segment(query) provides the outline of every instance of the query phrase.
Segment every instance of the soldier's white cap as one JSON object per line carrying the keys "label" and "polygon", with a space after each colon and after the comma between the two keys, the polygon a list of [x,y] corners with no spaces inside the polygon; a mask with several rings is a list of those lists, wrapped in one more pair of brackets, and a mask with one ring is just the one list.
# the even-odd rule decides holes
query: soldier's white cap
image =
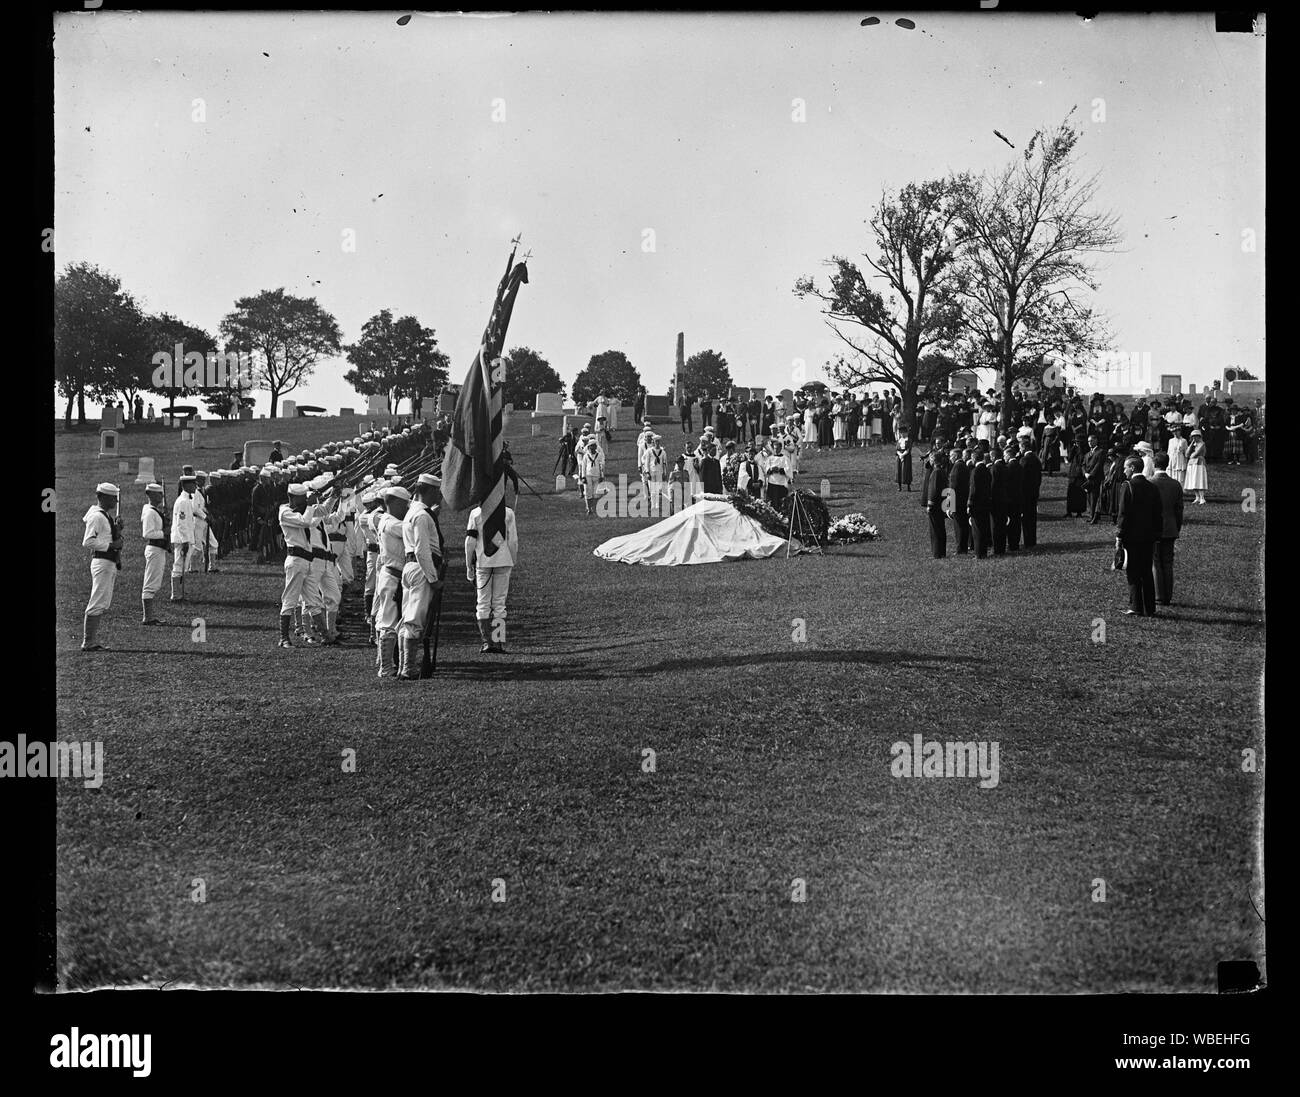
{"label": "soldier's white cap", "polygon": [[582,426],[582,433],[590,433],[592,429],[590,424],[584,423]]}
{"label": "soldier's white cap", "polygon": [[157,483],[148,483],[145,488],[146,492],[161,492],[164,490],[161,484]]}
{"label": "soldier's white cap", "polygon": [[114,484],[107,482],[100,482],[95,489],[97,494],[117,496],[120,494],[119,488]]}
{"label": "soldier's white cap", "polygon": [[196,477],[192,474],[184,474],[178,478],[181,483],[190,482],[196,482]]}
{"label": "soldier's white cap", "polygon": [[208,474],[202,470],[198,470],[195,475],[198,477],[207,477]]}
{"label": "soldier's white cap", "polygon": [[363,478],[362,483],[364,485],[370,485],[375,482],[375,478],[373,474],[368,474]]}
{"label": "soldier's white cap", "polygon": [[288,490],[289,494],[295,496],[303,496],[307,495],[308,491],[307,485],[299,482],[289,483]]}
{"label": "soldier's white cap", "polygon": [[409,491],[401,486],[391,485],[383,490],[382,494],[386,497],[393,497],[408,501],[410,501],[411,497]]}
{"label": "soldier's white cap", "polygon": [[420,473],[418,480],[419,485],[424,486],[441,486],[441,479],[429,473]]}
{"label": "soldier's white cap", "polygon": [[261,469],[259,475],[265,477],[272,477],[274,470],[269,467]]}
{"label": "soldier's white cap", "polygon": [[1032,427],[1027,426],[1023,426],[1017,430],[1017,438],[1025,438],[1032,437],[1034,433]]}

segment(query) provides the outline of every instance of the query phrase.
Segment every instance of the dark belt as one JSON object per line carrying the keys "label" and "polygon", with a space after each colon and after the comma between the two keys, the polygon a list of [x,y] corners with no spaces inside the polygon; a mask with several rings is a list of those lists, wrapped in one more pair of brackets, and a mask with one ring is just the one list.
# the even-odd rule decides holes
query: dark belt
{"label": "dark belt", "polygon": [[312,553],[308,550],[295,547],[288,547],[288,554],[297,558],[304,559],[309,561],[313,559]]}
{"label": "dark belt", "polygon": [[416,554],[412,552],[407,552],[405,555],[405,561],[408,563],[415,563],[419,561]]}
{"label": "dark belt", "polygon": [[99,559],[113,561],[115,562],[117,558],[116,554],[111,550],[104,551],[96,550],[93,553],[93,559]]}
{"label": "dark belt", "polygon": [[386,565],[384,569],[385,571],[400,581],[403,576],[403,570],[393,565]]}
{"label": "dark belt", "polygon": [[151,538],[146,541],[146,545],[165,550],[170,548],[170,544],[166,538]]}
{"label": "dark belt", "polygon": [[328,535],[328,539],[332,542],[344,542],[346,539],[346,535],[339,533],[332,533]]}
{"label": "dark belt", "polygon": [[338,558],[336,554],[323,549],[313,548],[312,553],[312,558],[324,560],[332,562]]}
{"label": "dark belt", "polygon": [[379,544],[367,544],[366,549],[367,553],[379,553]]}

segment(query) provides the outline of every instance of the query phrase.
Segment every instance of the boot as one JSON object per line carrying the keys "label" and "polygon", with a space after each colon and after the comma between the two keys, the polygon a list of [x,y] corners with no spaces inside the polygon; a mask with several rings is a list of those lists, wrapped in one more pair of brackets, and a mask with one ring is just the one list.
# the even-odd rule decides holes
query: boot
{"label": "boot", "polygon": [[397,653],[398,642],[396,636],[390,633],[385,635],[380,638],[378,649],[378,678],[392,678],[397,676],[398,670],[395,662]]}
{"label": "boot", "polygon": [[395,677],[399,679],[404,679],[407,677],[406,672],[408,653],[405,638],[400,635],[394,636],[396,663],[397,661]]}
{"label": "boot", "polygon": [[170,600],[173,602],[184,602],[184,577],[183,576],[171,576],[171,589]]}
{"label": "boot", "polygon": [[154,607],[154,597],[142,598],[142,607],[143,613],[142,624],[147,625],[158,625],[162,623],[159,618],[156,617]]}
{"label": "boot", "polygon": [[337,642],[336,628],[337,612],[335,611],[325,610],[322,616],[324,620],[326,641],[332,643]]}
{"label": "boot", "polygon": [[279,617],[280,635],[278,646],[282,648],[292,648],[291,629],[293,621],[293,614],[283,614]]}
{"label": "boot", "polygon": [[297,606],[292,612],[292,624],[294,635],[303,636],[303,618],[301,606]]}
{"label": "boot", "polygon": [[489,620],[485,619],[479,619],[477,623],[480,634],[482,640],[481,653],[493,653],[494,647],[491,639],[490,630],[491,624]]}
{"label": "boot", "polygon": [[328,646],[336,643],[330,637],[326,623],[324,611],[311,615],[311,621],[316,638],[315,642],[323,646]]}
{"label": "boot", "polygon": [[100,615],[85,615],[84,620],[83,643],[80,649],[85,652],[103,650],[103,646],[98,643],[96,639],[100,621]]}
{"label": "boot", "polygon": [[[499,654],[507,654],[506,650],[504,646],[505,632],[505,618],[499,618],[492,622],[489,633],[489,637],[491,644],[491,652]],[[492,638],[499,635],[501,638],[500,642]]]}
{"label": "boot", "polygon": [[400,642],[402,649],[402,664],[397,677],[406,680],[417,680],[420,675],[422,661],[421,642],[418,638],[402,638]]}

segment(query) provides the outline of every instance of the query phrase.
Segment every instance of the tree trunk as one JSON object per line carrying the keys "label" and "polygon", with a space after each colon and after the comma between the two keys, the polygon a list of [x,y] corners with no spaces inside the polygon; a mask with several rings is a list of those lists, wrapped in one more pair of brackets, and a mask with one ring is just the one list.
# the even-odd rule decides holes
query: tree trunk
{"label": "tree trunk", "polygon": [[79,427],[84,427],[86,423],[85,402],[85,394],[84,389],[78,391],[77,397],[78,413],[78,423]]}
{"label": "tree trunk", "polygon": [[277,418],[278,408],[279,390],[272,389],[270,396],[270,408],[269,417],[273,419]]}
{"label": "tree trunk", "polygon": [[73,395],[68,395],[64,412],[65,430],[71,429],[71,421],[73,402]]}

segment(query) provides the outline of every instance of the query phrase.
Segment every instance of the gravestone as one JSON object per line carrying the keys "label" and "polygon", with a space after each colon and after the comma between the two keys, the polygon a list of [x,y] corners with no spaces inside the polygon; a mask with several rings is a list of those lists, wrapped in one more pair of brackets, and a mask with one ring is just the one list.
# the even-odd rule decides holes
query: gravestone
{"label": "gravestone", "polygon": [[340,408],[339,414],[342,417],[346,416],[350,417],[354,414],[354,410],[349,407],[345,408]]}
{"label": "gravestone", "polygon": [[563,493],[567,488],[567,482],[566,477],[562,474],[557,474],[555,478],[555,489],[556,493]]}
{"label": "gravestone", "polygon": [[118,430],[122,429],[123,425],[122,415],[118,408],[114,406],[104,408],[101,414],[101,430]]}
{"label": "gravestone", "polygon": [[1195,383],[1189,383],[1188,390],[1188,395],[1197,395],[1197,387]]}
{"label": "gravestone", "polygon": [[151,457],[140,456],[139,460],[138,473],[134,483],[137,484],[147,484],[155,481],[155,473],[154,469],[155,459]]}
{"label": "gravestone", "polygon": [[359,421],[357,429],[358,434],[363,435],[372,432],[374,429],[373,422],[368,419]]}
{"label": "gravestone", "polygon": [[437,402],[437,408],[440,413],[454,413],[457,401],[457,395],[449,392],[444,391],[439,394]]}
{"label": "gravestone", "polygon": [[829,499],[831,496],[831,487],[829,479],[823,478],[820,483],[820,495],[822,499]]}
{"label": "gravestone", "polygon": [[118,466],[119,470],[119,473],[129,473],[129,461],[123,460],[119,460]]}
{"label": "gravestone", "polygon": [[787,388],[781,390],[779,396],[784,409],[784,413],[787,415],[793,414],[794,410],[794,395],[793,390]]}
{"label": "gravestone", "polygon": [[383,417],[387,417],[389,414],[388,402],[387,397],[382,394],[372,394],[367,397],[367,414],[372,416]]}
{"label": "gravestone", "polygon": [[181,441],[189,441],[193,442],[194,434],[193,430],[186,428],[181,430]]}
{"label": "gravestone", "polygon": [[534,414],[545,415],[563,414],[563,397],[557,393],[538,393],[536,397]]}
{"label": "gravestone", "polygon": [[239,420],[247,420],[251,421],[253,418],[253,408],[249,407],[241,407],[239,410]]}
{"label": "gravestone", "polygon": [[671,409],[671,403],[668,396],[647,395],[645,403],[644,416],[660,419],[665,419],[669,417]]}
{"label": "gravestone", "polygon": [[250,440],[243,443],[242,464],[246,467],[253,465],[261,466],[267,462],[274,447],[273,441],[261,440]]}
{"label": "gravestone", "polygon": [[1266,398],[1266,382],[1262,380],[1241,380],[1231,382],[1229,386],[1229,393],[1236,402],[1248,401],[1252,403],[1256,399]]}
{"label": "gravestone", "polygon": [[119,452],[118,447],[118,436],[117,431],[110,429],[101,429],[100,434],[100,444],[99,457],[117,457]]}
{"label": "gravestone", "polygon": [[749,388],[749,398],[751,401],[756,399],[760,401],[764,401],[766,394],[766,388]]}
{"label": "gravestone", "polygon": [[298,414],[297,408],[297,404],[295,400],[286,399],[281,402],[280,417],[288,419],[296,418]]}
{"label": "gravestone", "polygon": [[531,425],[531,437],[539,437],[542,433],[542,428],[540,424],[535,423]]}
{"label": "gravestone", "polygon": [[750,388],[733,387],[731,390],[731,398],[738,401],[747,403],[750,398]]}

